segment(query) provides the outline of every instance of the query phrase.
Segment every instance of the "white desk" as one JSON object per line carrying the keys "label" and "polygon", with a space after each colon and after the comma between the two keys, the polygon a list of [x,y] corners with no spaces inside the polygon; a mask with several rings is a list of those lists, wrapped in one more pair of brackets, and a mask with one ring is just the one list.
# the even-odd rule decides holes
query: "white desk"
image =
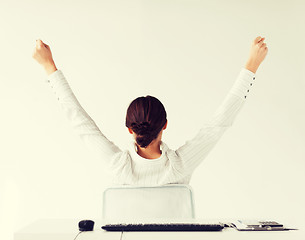
{"label": "white desk", "polygon": [[[77,220],[73,219],[42,219],[44,220],[39,220],[18,231],[14,235],[14,240],[73,240],[79,232],[78,224],[82,219]],[[93,240],[97,239],[101,240],[105,239],[106,240],[120,240],[121,236],[121,232],[108,232],[101,229],[101,223],[95,220],[94,231],[86,232],[82,232],[79,236],[78,234],[77,240],[83,239],[84,240]]]}
{"label": "white desk", "polygon": [[227,228],[220,232],[148,232],[150,233],[144,232],[124,232],[122,236],[122,240],[184,240],[301,240],[305,239],[305,234],[300,232],[300,230],[296,231],[270,232],[242,232],[231,228]]}
{"label": "white desk", "polygon": [[[300,229],[295,231],[249,232],[241,232],[234,229],[228,228],[220,232],[124,232],[122,235],[121,232],[108,232],[101,229],[101,222],[95,221],[94,231],[86,232],[82,232],[77,238],[77,240],[134,240],[198,240],[265,240],[305,240],[305,233],[304,228],[298,228]],[[73,240],[79,231],[78,230],[78,223],[80,220],[47,219],[49,220],[39,220],[15,233],[14,240]]]}

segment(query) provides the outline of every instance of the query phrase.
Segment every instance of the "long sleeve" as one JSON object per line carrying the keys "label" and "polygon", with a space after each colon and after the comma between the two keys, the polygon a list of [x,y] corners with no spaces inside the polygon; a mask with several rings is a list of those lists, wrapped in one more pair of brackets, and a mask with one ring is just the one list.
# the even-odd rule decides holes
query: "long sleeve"
{"label": "long sleeve", "polygon": [[249,93],[255,79],[255,74],[243,67],[238,77],[230,91],[209,122],[202,127],[197,135],[175,151],[175,153],[178,157],[179,161],[175,162],[174,166],[178,171],[184,175],[188,175],[192,173],[197,166],[201,163],[216,144],[227,129],[233,124],[234,120],[240,111],[246,100],[248,93]]}
{"label": "long sleeve", "polygon": [[106,163],[107,167],[111,168],[115,168],[119,161],[120,156],[122,152],[119,148],[105,137],[101,132],[95,123],[82,107],[76,98],[69,85],[66,79],[61,70],[57,70],[48,76],[46,80],[49,84],[53,90],[64,114],[72,126],[73,131],[77,134],[90,150],[100,158]]}

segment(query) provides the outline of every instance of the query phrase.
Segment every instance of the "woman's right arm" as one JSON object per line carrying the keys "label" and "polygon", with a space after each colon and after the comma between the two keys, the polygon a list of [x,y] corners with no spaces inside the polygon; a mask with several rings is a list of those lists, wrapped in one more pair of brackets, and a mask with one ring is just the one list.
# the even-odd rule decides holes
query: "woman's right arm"
{"label": "woman's right arm", "polygon": [[175,153],[179,156],[181,160],[174,163],[179,172],[183,172],[188,175],[192,173],[197,166],[203,161],[221,138],[225,131],[230,128],[245,102],[251,87],[255,79],[255,73],[268,52],[268,48],[264,42],[264,38],[258,37],[253,41],[250,51],[250,55],[248,60],[238,76],[237,79],[226,97],[210,120],[201,129],[198,134],[175,151]]}
{"label": "woman's right arm", "polygon": [[115,144],[107,139],[101,132],[95,123],[82,107],[75,96],[61,70],[57,69],[53,60],[50,48],[47,44],[44,44],[41,40],[37,40],[33,55],[34,59],[43,66],[47,74],[47,81],[50,85],[66,117],[72,125],[73,129],[90,150],[107,164],[109,168],[117,168],[120,163],[120,159],[122,152]]}

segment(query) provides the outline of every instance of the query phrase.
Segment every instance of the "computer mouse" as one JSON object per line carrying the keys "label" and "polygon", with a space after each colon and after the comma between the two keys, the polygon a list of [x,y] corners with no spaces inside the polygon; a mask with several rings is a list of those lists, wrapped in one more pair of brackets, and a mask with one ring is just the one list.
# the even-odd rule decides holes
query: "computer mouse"
{"label": "computer mouse", "polygon": [[81,221],[80,221],[78,225],[79,225],[79,231],[93,231],[94,223],[94,221],[90,220],[83,220]]}

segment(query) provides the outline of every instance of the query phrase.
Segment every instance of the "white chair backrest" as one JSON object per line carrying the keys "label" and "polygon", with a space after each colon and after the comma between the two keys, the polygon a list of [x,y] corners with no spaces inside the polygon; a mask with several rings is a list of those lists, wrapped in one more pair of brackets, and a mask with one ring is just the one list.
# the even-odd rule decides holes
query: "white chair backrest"
{"label": "white chair backrest", "polygon": [[189,185],[179,184],[172,184],[168,185],[148,187],[134,186],[117,186],[105,189],[103,197],[103,219],[116,221],[133,220],[160,219],[188,219],[195,218],[194,203],[192,189]]}

